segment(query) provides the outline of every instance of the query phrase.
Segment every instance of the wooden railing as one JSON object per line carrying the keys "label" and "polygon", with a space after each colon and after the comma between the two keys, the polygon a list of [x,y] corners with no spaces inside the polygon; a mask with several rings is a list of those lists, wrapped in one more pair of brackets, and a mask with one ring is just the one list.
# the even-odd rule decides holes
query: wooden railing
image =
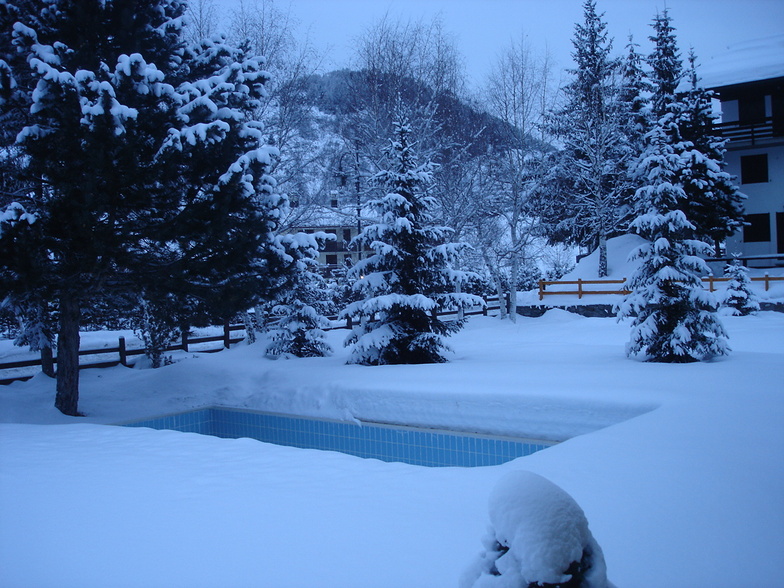
{"label": "wooden railing", "polygon": [[[110,347],[95,349],[85,349],[79,351],[79,356],[84,357],[100,355],[115,355],[112,359],[80,363],[79,369],[114,367],[118,365],[129,366],[128,358],[146,353],[143,348],[127,348],[125,337],[120,336],[117,347]],[[191,346],[204,343],[221,342],[220,347],[200,348],[199,352],[210,353],[219,351],[233,344],[243,341],[244,337],[232,337],[232,332],[245,329],[243,325],[234,325],[224,324],[222,335],[199,337],[191,337],[185,332],[178,343],[165,347],[164,352],[176,351],[181,350],[188,352]],[[41,358],[4,363],[0,363],[0,370],[5,370],[41,366]],[[8,384],[14,381],[31,379],[31,375],[27,375],[0,379],[0,385]],[[52,360],[57,364],[57,357]]]}
{"label": "wooden railing", "polygon": [[[232,336],[232,332],[245,330],[245,325],[231,325],[227,323],[223,327],[222,335],[199,337],[189,337],[186,331],[179,342],[167,347],[163,352],[177,351],[182,350],[188,352],[193,345],[215,342],[221,342],[221,346],[208,348],[199,348],[199,352],[207,353],[218,352],[244,340],[245,336]],[[120,336],[117,347],[79,350],[79,356],[84,357],[100,355],[114,355],[115,357],[106,360],[80,363],[80,369],[113,367],[118,365],[129,366],[128,357],[145,354],[144,348],[128,348],[125,337]],[[488,316],[488,312],[499,310],[498,297],[484,297],[485,303],[483,307],[464,311],[463,316],[480,315]],[[0,363],[0,370],[5,370],[41,366],[41,358],[4,363]],[[15,381],[31,379],[32,375],[25,375],[6,378],[0,378],[0,385],[7,384]],[[345,329],[351,329],[353,322],[350,317],[343,324],[331,326],[326,330]],[[448,317],[457,316],[458,310],[438,311],[438,316]],[[337,317],[330,317],[333,322],[337,322]],[[55,365],[58,360],[54,358]]]}
{"label": "wooden railing", "polygon": [[782,124],[781,120],[771,117],[767,117],[754,123],[741,123],[737,121],[720,123],[713,126],[717,130],[722,137],[736,143],[743,142],[749,142],[754,145],[761,140],[768,139],[782,135]]}
{"label": "wooden railing", "polygon": [[[622,288],[601,290],[593,289],[586,289],[585,286],[602,285],[623,285],[626,281],[625,279],[617,280],[583,280],[579,279],[574,281],[551,281],[539,280],[539,300],[543,300],[545,295],[577,295],[579,299],[587,295],[609,294],[612,295],[626,295],[630,293],[627,289]],[[762,277],[751,277],[750,280],[754,282],[763,282],[765,291],[769,291],[771,282],[780,281],[784,281],[784,277],[772,277],[766,274]],[[711,276],[702,278],[711,292],[716,290],[715,283],[728,282],[731,278],[718,278]],[[571,285],[577,285],[577,289],[567,290],[547,290],[547,286],[568,286]]]}
{"label": "wooden railing", "polygon": [[[624,289],[606,290],[597,290],[587,289],[583,286],[602,285],[623,285],[626,281],[625,279],[617,280],[585,280],[580,279],[573,281],[551,281],[539,280],[539,300],[543,300],[545,295],[577,295],[580,299],[585,295],[608,294],[627,294],[630,292]],[[577,290],[546,290],[547,286],[554,286],[552,285],[561,286],[577,285]]]}

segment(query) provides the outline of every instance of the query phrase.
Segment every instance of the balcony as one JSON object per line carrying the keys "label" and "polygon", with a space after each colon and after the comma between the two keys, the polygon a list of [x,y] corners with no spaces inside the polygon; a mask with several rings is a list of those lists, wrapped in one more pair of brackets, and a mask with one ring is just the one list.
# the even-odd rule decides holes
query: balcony
{"label": "balcony", "polygon": [[737,121],[720,123],[715,125],[714,128],[722,137],[729,140],[731,146],[742,144],[753,146],[761,143],[765,144],[770,143],[772,139],[784,137],[784,120],[780,117],[767,117],[753,123],[742,123]]}

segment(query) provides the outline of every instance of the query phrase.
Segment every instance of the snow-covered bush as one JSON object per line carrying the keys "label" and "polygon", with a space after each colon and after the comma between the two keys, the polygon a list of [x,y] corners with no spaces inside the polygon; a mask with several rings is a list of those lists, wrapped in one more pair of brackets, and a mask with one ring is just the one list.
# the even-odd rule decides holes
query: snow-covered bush
{"label": "snow-covered bush", "polygon": [[516,471],[508,475],[499,482],[492,492],[489,505],[490,527],[483,541],[485,549],[462,575],[460,588],[612,588],[606,577],[606,568],[602,551],[590,532],[585,514],[572,497],[561,488],[539,475],[526,471]]}
{"label": "snow-covered bush", "polygon": [[180,330],[176,323],[174,318],[176,303],[169,297],[164,296],[160,299],[153,300],[144,296],[140,296],[136,313],[132,320],[135,333],[143,341],[145,354],[150,361],[152,368],[158,368],[172,363],[171,356],[165,356],[166,348],[179,336]]}
{"label": "snow-covered bush", "polygon": [[267,354],[274,357],[291,355],[299,357],[320,357],[329,355],[333,352],[326,340],[325,328],[329,326],[329,320],[324,316],[332,310],[329,290],[323,278],[316,271],[318,252],[328,235],[324,233],[311,234],[298,233],[278,236],[277,241],[285,252],[283,256],[291,265],[291,271],[285,272],[287,278],[280,289],[277,299],[269,303],[271,321],[268,327],[270,341],[266,349]]}
{"label": "snow-covered bush", "polygon": [[740,260],[735,259],[732,263],[727,265],[725,269],[725,275],[730,278],[722,302],[721,313],[736,316],[745,316],[759,311],[760,307],[756,296],[751,289],[751,281],[748,275],[748,269],[741,264]]}

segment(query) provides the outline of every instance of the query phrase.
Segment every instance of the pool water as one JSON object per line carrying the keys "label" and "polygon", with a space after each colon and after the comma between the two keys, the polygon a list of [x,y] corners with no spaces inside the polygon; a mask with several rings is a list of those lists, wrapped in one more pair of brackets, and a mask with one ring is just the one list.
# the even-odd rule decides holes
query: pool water
{"label": "pool water", "polygon": [[389,462],[402,462],[415,465],[435,467],[457,466],[470,467],[497,465],[545,449],[555,443],[545,441],[460,433],[460,432],[367,422],[355,423],[218,407],[210,407],[202,409],[120,424],[124,426],[143,427],[191,432],[226,438],[251,438],[274,444],[302,448],[337,451],[365,458],[373,458]]}

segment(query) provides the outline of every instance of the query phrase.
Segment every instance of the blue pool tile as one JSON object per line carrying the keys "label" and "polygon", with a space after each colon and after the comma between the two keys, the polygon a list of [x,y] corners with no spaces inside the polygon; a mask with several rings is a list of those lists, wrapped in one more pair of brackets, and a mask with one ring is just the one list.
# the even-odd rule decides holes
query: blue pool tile
{"label": "blue pool tile", "polygon": [[354,455],[390,461],[400,461],[416,465],[470,467],[499,464],[547,448],[547,444],[407,428],[366,424],[348,423],[217,408],[208,408],[129,423],[125,426],[180,430],[230,438],[246,437],[289,446],[340,451]]}

